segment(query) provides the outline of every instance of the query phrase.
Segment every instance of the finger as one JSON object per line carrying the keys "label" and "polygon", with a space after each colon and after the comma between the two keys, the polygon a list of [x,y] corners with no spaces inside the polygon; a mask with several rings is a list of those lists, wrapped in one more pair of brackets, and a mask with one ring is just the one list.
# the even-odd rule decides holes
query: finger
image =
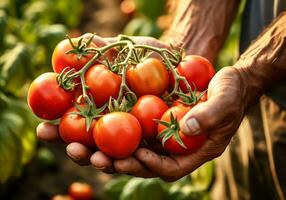
{"label": "finger", "polygon": [[131,157],[121,160],[115,160],[114,163],[114,167],[117,172],[139,177],[148,178],[154,177],[154,174],[150,171],[145,168],[138,160],[133,157]]}
{"label": "finger", "polygon": [[97,169],[107,173],[112,173],[114,172],[112,160],[102,152],[101,151],[97,151],[91,156],[90,161],[93,166]]}
{"label": "finger", "polygon": [[[162,48],[171,48],[168,45],[161,41],[152,37],[142,36],[130,36],[132,37],[128,37],[132,40],[137,44],[149,45],[152,46]],[[104,38],[105,41],[109,43],[113,43],[117,41],[119,39],[116,37],[108,37]]]}
{"label": "finger", "polygon": [[36,130],[37,134],[37,137],[41,140],[48,142],[52,142],[61,141],[58,130],[58,126],[50,123],[44,122],[43,122],[38,125]]}
{"label": "finger", "polygon": [[175,160],[170,157],[165,156],[161,156],[149,150],[144,148],[141,148],[136,151],[135,156],[142,163],[155,174],[165,180],[169,181],[173,181],[178,179],[182,177],[182,172],[179,165]]}
{"label": "finger", "polygon": [[79,143],[73,142],[75,143],[70,143],[66,148],[67,155],[76,163],[80,165],[89,165],[90,163],[90,158],[92,154],[92,153],[88,148],[83,145]]}
{"label": "finger", "polygon": [[188,174],[192,172],[206,162],[218,157],[222,154],[229,143],[231,138],[229,138],[225,140],[219,142],[219,146],[217,141],[210,138],[205,143],[199,150],[187,156],[174,156],[174,160],[175,158],[179,164],[180,163],[181,170],[185,172]]}
{"label": "finger", "polygon": [[180,121],[180,128],[183,133],[187,135],[195,135],[200,133],[203,131],[212,131],[216,129],[226,120],[231,120],[231,118],[229,118],[229,113],[230,115],[229,109],[221,109],[227,107],[225,103],[220,97],[221,96],[216,96],[211,98],[207,101],[199,104],[192,108]]}
{"label": "finger", "polygon": [[96,44],[97,47],[102,47],[106,45],[107,43],[102,37],[95,35],[91,33],[84,33],[86,34],[82,35],[82,37],[88,39],[92,37],[93,37],[93,40],[92,40],[94,44]]}
{"label": "finger", "polygon": [[244,94],[244,86],[242,83],[240,74],[234,68],[230,67],[225,67],[216,74],[210,82],[208,94],[209,98],[206,102],[197,105],[193,107],[189,113],[181,119],[180,125],[182,132],[186,134],[198,134],[203,130],[208,131],[212,131],[234,120],[234,119],[241,120],[245,109],[244,101],[240,101]]}

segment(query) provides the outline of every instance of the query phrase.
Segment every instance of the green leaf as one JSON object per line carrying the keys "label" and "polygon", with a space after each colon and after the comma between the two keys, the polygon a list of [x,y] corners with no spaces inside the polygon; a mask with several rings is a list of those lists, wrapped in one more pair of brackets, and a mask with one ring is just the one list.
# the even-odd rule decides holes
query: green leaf
{"label": "green leaf", "polygon": [[206,163],[192,173],[191,172],[191,176],[192,184],[191,182],[192,187],[196,190],[203,191],[205,191],[209,189],[212,183],[214,176],[214,161],[210,161]]}
{"label": "green leaf", "polygon": [[[0,10],[0,46],[1,47],[3,47],[4,43],[4,39],[5,31],[7,23],[7,16],[5,11],[1,9]],[[0,48],[0,52],[3,50]]]}
{"label": "green leaf", "polygon": [[155,21],[158,17],[164,13],[165,9],[165,1],[163,0],[135,0],[135,6],[137,11],[149,18]]}
{"label": "green leaf", "polygon": [[51,25],[44,25],[40,26],[37,30],[38,39],[38,43],[44,45],[48,52],[52,53],[53,50],[57,44],[58,43],[65,38],[65,36],[67,33],[67,29],[64,25],[60,24],[55,24]]}
{"label": "green leaf", "polygon": [[110,200],[119,200],[120,195],[124,187],[130,179],[130,177],[128,176],[121,175],[120,177],[112,179],[112,180],[107,183],[104,187],[104,192],[106,195]]}
{"label": "green leaf", "polygon": [[159,38],[161,34],[161,30],[159,28],[156,23],[148,19],[144,18],[134,18],[126,25],[123,31],[123,32],[125,35],[134,36],[151,36],[157,38]]}
{"label": "green leaf", "polygon": [[162,180],[155,178],[150,179],[138,178],[132,178],[124,187],[119,199],[122,200],[166,200],[167,198],[167,192],[165,188],[164,183]]}
{"label": "green leaf", "polygon": [[8,91],[19,91],[25,83],[27,79],[27,76],[29,76],[29,70],[28,66],[30,65],[31,58],[27,47],[22,43],[18,43],[13,49],[9,50],[6,51],[0,58],[0,66],[1,68],[0,75],[2,79],[1,85],[5,87]]}
{"label": "green leaf", "polygon": [[0,163],[2,163],[0,166],[0,183],[4,183],[8,181],[8,179],[18,174],[22,166],[21,163],[21,145],[20,141],[10,129],[3,123],[2,119],[1,118],[0,125]]}

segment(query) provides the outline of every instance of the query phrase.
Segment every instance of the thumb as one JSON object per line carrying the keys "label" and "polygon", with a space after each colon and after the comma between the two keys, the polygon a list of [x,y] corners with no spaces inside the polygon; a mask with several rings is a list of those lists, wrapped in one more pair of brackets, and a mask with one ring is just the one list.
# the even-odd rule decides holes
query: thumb
{"label": "thumb", "polygon": [[222,99],[218,97],[219,96],[211,98],[207,101],[199,104],[193,107],[180,121],[180,128],[182,132],[186,135],[196,135],[202,132],[203,131],[208,131],[216,129],[220,126],[223,121],[227,118],[228,114],[228,109],[225,109],[226,107],[225,103],[222,100]]}

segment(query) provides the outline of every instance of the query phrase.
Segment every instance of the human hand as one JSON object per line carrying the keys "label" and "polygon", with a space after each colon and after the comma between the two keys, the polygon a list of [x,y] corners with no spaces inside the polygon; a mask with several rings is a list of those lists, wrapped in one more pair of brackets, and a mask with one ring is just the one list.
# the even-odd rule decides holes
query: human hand
{"label": "human hand", "polygon": [[[92,164],[96,168],[108,173],[112,172],[125,173],[135,176],[148,177],[160,177],[165,180],[172,181],[179,179],[194,170],[205,162],[221,155],[230,141],[232,136],[238,127],[243,117],[245,110],[248,106],[245,100],[246,88],[245,83],[241,77],[241,73],[236,69],[232,67],[227,67],[218,72],[210,83],[208,93],[209,100],[196,106],[182,119],[180,123],[182,131],[187,134],[196,134],[201,131],[207,132],[209,137],[205,144],[196,152],[190,155],[184,156],[172,155],[168,157],[156,154],[152,151],[145,148],[139,148],[134,154],[134,156],[121,160],[113,160],[108,157],[99,151],[94,153],[86,147],[78,143],[72,143],[67,146],[67,153],[71,159],[81,165]],[[37,133],[39,138],[48,141],[52,141],[59,140],[59,138],[56,126],[47,123],[43,123],[38,126]],[[195,123],[193,119],[197,119]]]}
{"label": "human hand", "polygon": [[91,158],[91,162],[95,167],[105,169],[112,169],[117,172],[143,177],[160,177],[165,180],[170,181],[174,181],[188,174],[206,162],[220,156],[224,151],[241,122],[244,115],[245,111],[249,105],[247,94],[247,86],[242,76],[242,72],[234,67],[226,67],[217,73],[210,83],[208,91],[208,101],[198,104],[180,121],[181,130],[186,134],[198,134],[201,132],[207,132],[209,135],[208,139],[202,147],[196,152],[192,154],[184,156],[180,155],[163,156],[145,148],[139,148],[134,154],[134,156],[123,160],[112,160],[100,153],[95,153]]}

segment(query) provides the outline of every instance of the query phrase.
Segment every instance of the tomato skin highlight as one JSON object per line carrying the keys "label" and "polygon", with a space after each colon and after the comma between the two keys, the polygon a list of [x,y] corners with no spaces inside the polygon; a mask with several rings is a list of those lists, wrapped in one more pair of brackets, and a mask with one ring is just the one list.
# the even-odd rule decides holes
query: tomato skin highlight
{"label": "tomato skin highlight", "polygon": [[163,114],[168,108],[167,104],[161,99],[159,97],[152,95],[145,95],[141,97],[140,97],[134,106],[131,111],[131,114],[135,116],[138,120],[142,128],[142,136],[147,139],[149,138],[156,137],[157,135],[157,122],[154,121],[154,119],[160,119]]}
{"label": "tomato skin highlight", "polygon": [[131,90],[139,97],[145,95],[150,94],[158,96],[162,95],[167,88],[169,83],[169,74],[164,65],[163,62],[157,59],[153,58],[149,58],[140,63],[135,66],[132,66],[128,68],[126,75],[126,77],[127,83]]}
{"label": "tomato skin highlight", "polygon": [[[197,135],[192,136],[188,136],[179,131],[179,135],[181,139],[187,148],[182,147],[176,140],[173,136],[165,142],[164,147],[165,150],[171,153],[176,154],[184,155],[192,153],[199,149],[207,139],[207,134],[205,133],[201,133]],[[165,121],[170,122],[170,114],[171,112],[178,121],[191,109],[191,107],[183,106],[174,106],[176,107],[172,107],[165,112],[162,116],[161,120]],[[164,125],[160,124],[158,126],[158,134],[162,132],[166,128]]]}
{"label": "tomato skin highlight", "polygon": [[73,182],[69,187],[68,191],[69,195],[75,199],[76,200],[92,200],[93,196],[93,191],[91,185],[88,184],[83,182]]}
{"label": "tomato skin highlight", "polygon": [[[198,91],[202,91],[206,90],[210,81],[215,74],[215,71],[213,65],[205,58],[201,56],[193,55],[188,55],[180,62],[176,69],[177,73],[180,75],[185,77],[192,88],[193,90],[194,88],[193,84],[195,84],[196,88]],[[184,92],[188,92],[187,89],[186,85],[181,81],[180,82],[180,87]],[[171,74],[170,77],[170,81],[172,89],[174,86],[174,78]]]}
{"label": "tomato skin highlight", "polygon": [[[93,54],[82,55],[80,59],[78,59],[77,54],[71,53],[67,54],[66,52],[67,52],[73,49],[68,39],[65,39],[58,43],[52,55],[52,65],[54,72],[59,73],[61,73],[67,66],[67,69],[72,69],[72,68],[78,71],[95,55]],[[71,40],[75,46],[76,45],[80,39],[80,37],[76,38],[71,38]],[[93,43],[92,43],[88,46],[91,47],[95,47],[97,46]],[[87,39],[82,40],[86,42],[87,42]]]}
{"label": "tomato skin highlight", "polygon": [[70,108],[74,99],[74,93],[71,91],[66,91],[58,85],[56,78],[58,74],[49,72],[41,75],[34,80],[30,86],[27,99],[29,107],[31,108],[34,114],[43,119],[50,120],[54,120],[60,118],[64,114],[66,110]]}
{"label": "tomato skin highlight", "polygon": [[106,66],[102,65],[94,65],[87,71],[85,75],[86,81],[87,86],[89,87],[89,91],[92,95],[94,99],[96,105],[100,107],[101,106],[105,104],[109,99],[111,95],[113,98],[117,98],[119,93],[121,82],[121,77],[118,75],[109,70]]}
{"label": "tomato skin highlight", "polygon": [[78,112],[78,110],[74,107],[70,107],[72,108],[68,109],[61,119],[60,122],[59,127],[59,131],[60,135],[64,142],[68,144],[73,142],[77,142],[82,144],[90,148],[94,149],[97,147],[96,146],[93,139],[93,129],[96,122],[94,119],[92,122],[90,128],[88,132],[86,130],[86,119],[83,117],[77,114],[73,114],[70,112]]}
{"label": "tomato skin highlight", "polygon": [[94,139],[97,146],[102,152],[111,157],[117,159],[123,159],[129,157],[137,148],[140,143],[141,139],[141,127],[139,121],[132,115],[128,113],[122,112],[114,112],[105,115],[98,120],[96,124],[95,128],[93,132]]}

